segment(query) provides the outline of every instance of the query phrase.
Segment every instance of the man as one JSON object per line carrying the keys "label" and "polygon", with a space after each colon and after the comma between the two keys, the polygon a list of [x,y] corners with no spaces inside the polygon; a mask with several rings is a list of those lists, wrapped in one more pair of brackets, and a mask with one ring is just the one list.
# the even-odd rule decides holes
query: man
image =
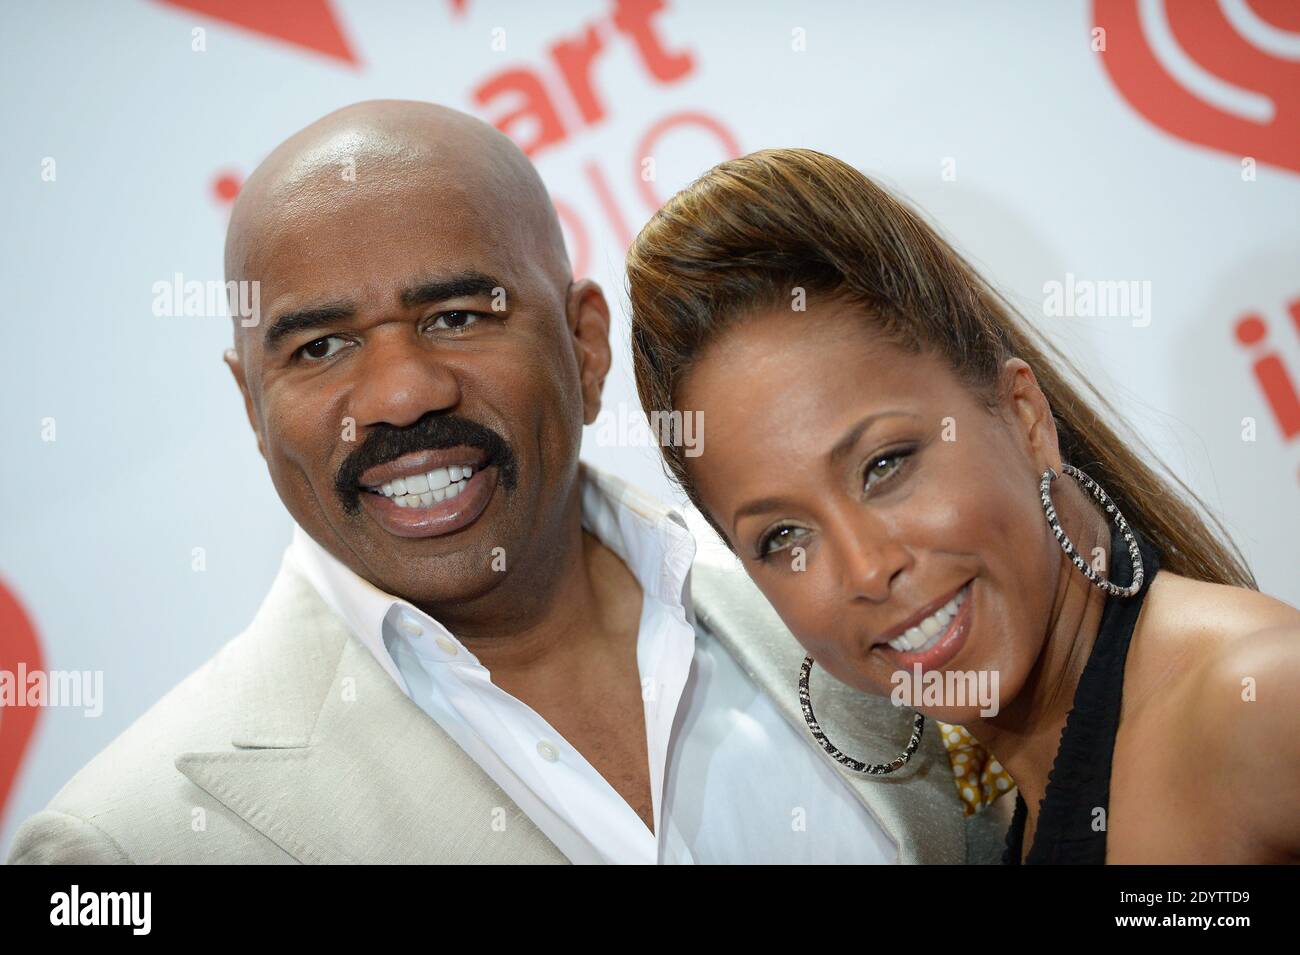
{"label": "man", "polygon": [[[573,280],[555,211],[535,170],[506,136],[469,116],[428,104],[380,100],[339,110],[288,139],[248,179],[232,213],[226,248],[227,280],[259,282],[263,313],[255,324],[235,319],[235,348],[226,356],[275,487],[298,526],[278,576],[253,624],[120,736],[19,831],[11,859],[23,862],[785,862],[995,861],[1005,821],[988,812],[966,825],[942,744],[932,730],[902,779],[851,778],[819,751],[799,721],[797,645],[739,573],[694,561],[695,546],[682,520],[619,480],[578,461],[582,427],[596,418],[610,361],[608,306],[594,282]],[[906,743],[910,715],[826,681],[813,687],[821,720],[864,759],[888,760]]]}

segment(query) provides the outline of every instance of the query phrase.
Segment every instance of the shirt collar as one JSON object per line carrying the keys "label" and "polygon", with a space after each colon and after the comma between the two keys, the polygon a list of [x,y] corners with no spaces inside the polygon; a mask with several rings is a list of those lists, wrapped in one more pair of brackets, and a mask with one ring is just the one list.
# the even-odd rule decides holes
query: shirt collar
{"label": "shirt collar", "polygon": [[[694,624],[689,595],[689,576],[697,545],[680,513],[618,477],[580,460],[579,475],[583,526],[622,559],[637,579],[646,598],[656,600],[681,619]],[[419,641],[420,654],[446,660],[478,662],[445,626],[407,601],[390,594],[361,577],[327,551],[295,522],[289,556],[315,589],[401,687],[405,685],[385,645],[384,624],[387,618],[399,628],[432,630],[432,641]]]}

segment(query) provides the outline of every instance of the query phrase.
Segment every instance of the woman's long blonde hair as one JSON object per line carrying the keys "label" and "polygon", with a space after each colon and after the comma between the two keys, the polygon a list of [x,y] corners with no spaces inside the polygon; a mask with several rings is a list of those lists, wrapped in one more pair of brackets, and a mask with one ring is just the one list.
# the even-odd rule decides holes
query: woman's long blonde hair
{"label": "woman's long blonde hair", "polygon": [[[1055,417],[1062,458],[1097,479],[1132,525],[1162,553],[1162,566],[1188,578],[1257,589],[1255,579],[1222,525],[1175,474],[1156,471],[1142,459],[1155,456],[1133,433],[1120,434],[1112,423],[1123,421],[1113,407],[1042,334],[1027,323],[966,261],[914,212],[849,164],[807,148],[762,150],[718,165],[671,199],[640,232],[627,256],[635,380],[646,413],[674,411],[677,387],[701,352],[727,326],[758,309],[790,304],[794,288],[861,304],[874,330],[903,348],[937,352],[966,384],[991,405],[1005,359],[1018,356],[1031,367]],[[671,476],[726,540],[701,503],[686,470],[682,446],[666,440],[660,444]]]}

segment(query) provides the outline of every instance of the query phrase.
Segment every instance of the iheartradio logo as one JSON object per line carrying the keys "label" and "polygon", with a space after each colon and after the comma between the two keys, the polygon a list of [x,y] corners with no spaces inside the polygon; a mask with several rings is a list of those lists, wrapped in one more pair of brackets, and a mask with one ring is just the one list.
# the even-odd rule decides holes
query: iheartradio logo
{"label": "iheartradio logo", "polygon": [[1093,4],[1093,49],[1099,52],[1109,77],[1129,104],[1152,124],[1182,140],[1300,173],[1300,3],[1288,0],[1097,0]]}
{"label": "iheartradio logo", "polygon": [[[1300,390],[1280,354],[1269,341],[1270,325],[1261,312],[1249,312],[1239,317],[1234,327],[1234,333],[1238,344],[1249,351],[1253,377],[1272,414],[1284,441],[1290,442],[1300,436]],[[1286,310],[1295,331],[1300,335],[1300,296],[1286,303]]]}

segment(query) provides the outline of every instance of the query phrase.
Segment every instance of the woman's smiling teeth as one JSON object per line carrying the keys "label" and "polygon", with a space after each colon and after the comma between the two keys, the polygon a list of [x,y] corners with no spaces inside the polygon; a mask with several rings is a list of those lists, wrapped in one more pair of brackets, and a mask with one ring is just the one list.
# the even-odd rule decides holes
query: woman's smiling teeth
{"label": "woman's smiling teeth", "polygon": [[464,489],[473,472],[471,465],[435,469],[427,473],[396,479],[377,488],[368,489],[375,493],[379,493],[393,501],[398,507],[428,507],[456,496]]}
{"label": "woman's smiling teeth", "polygon": [[913,653],[930,649],[943,636],[965,597],[969,588],[969,583],[951,600],[935,613],[921,621],[919,625],[910,628],[898,637],[888,641],[888,645],[895,650],[906,653]]}

